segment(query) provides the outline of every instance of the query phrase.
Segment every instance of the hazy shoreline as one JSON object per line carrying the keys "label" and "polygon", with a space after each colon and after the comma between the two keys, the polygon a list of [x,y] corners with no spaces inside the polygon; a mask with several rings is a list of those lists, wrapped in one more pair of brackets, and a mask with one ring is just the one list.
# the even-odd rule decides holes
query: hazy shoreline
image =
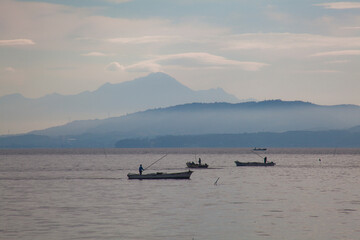
{"label": "hazy shoreline", "polygon": [[329,154],[333,155],[338,154],[360,154],[360,148],[271,148],[266,151],[257,151],[255,152],[248,148],[80,148],[76,149],[70,148],[43,148],[39,149],[0,149],[0,155],[21,155],[66,154],[94,154],[98,155],[117,154],[191,154],[244,154],[257,153],[261,155],[272,154]]}

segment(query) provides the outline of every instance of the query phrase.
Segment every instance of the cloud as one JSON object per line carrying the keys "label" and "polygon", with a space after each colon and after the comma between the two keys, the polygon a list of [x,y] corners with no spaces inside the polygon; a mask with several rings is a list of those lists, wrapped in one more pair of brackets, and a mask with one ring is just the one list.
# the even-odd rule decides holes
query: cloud
{"label": "cloud", "polygon": [[12,40],[0,40],[0,46],[11,46],[28,45],[33,45],[36,43],[33,40],[29,39],[14,39]]}
{"label": "cloud", "polygon": [[107,54],[100,52],[88,52],[90,53],[82,54],[82,56],[94,56],[96,57],[101,56],[99,57],[104,56],[109,56],[109,54]]}
{"label": "cloud", "polygon": [[137,44],[156,43],[161,42],[172,41],[179,37],[169,36],[142,36],[140,37],[136,37],[118,38],[112,38],[106,39],[104,40],[111,43],[130,44]]}
{"label": "cloud", "polygon": [[326,36],[311,34],[278,33],[256,33],[252,34],[246,34],[234,35],[228,38],[232,39],[224,43],[225,49],[249,50],[258,49],[274,49],[279,50],[283,49],[285,50],[289,49],[310,48],[335,47],[343,46],[352,47],[360,47],[360,37],[338,37]]}
{"label": "cloud", "polygon": [[108,65],[107,70],[120,70],[140,72],[149,72],[160,71],[165,66],[172,66],[186,68],[227,68],[232,67],[239,68],[246,71],[257,71],[269,64],[258,62],[243,61],[231,60],[224,57],[202,52],[189,52],[191,53],[186,53],[167,55],[159,56],[149,60],[144,61],[134,64],[123,67],[120,63],[114,62]]}
{"label": "cloud", "polygon": [[331,56],[337,56],[360,55],[360,50],[342,50],[340,51],[335,51],[321,52],[311,55],[313,57]]}
{"label": "cloud", "polygon": [[329,3],[315,4],[313,5],[323,7],[327,9],[353,9],[360,8],[360,2],[331,2],[333,3]]}
{"label": "cloud", "polygon": [[162,56],[157,59],[158,62],[168,65],[175,65],[187,67],[239,67],[244,70],[249,71],[257,71],[262,67],[268,65],[264,63],[256,62],[241,61],[231,60],[224,57],[202,52],[193,52],[189,53],[186,53]]}
{"label": "cloud", "polygon": [[121,71],[125,69],[125,67],[117,62],[113,62],[109,64],[104,68],[108,71],[117,71],[121,70]]}
{"label": "cloud", "polygon": [[126,67],[125,67],[124,71],[125,70],[128,72],[157,72],[162,71],[163,67],[159,64],[153,61],[144,61],[136,64],[130,65]]}

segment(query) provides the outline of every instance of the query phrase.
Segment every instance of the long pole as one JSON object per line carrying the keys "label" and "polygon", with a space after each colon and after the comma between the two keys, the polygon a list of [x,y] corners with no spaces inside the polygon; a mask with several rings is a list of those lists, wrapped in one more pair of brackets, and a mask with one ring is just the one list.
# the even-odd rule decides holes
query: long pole
{"label": "long pole", "polygon": [[153,163],[149,165],[149,166],[144,169],[145,170],[159,161],[167,156],[169,154],[166,154],[160,158]]}
{"label": "long pole", "polygon": [[253,151],[253,153],[257,155],[261,158],[263,159],[263,157],[259,154]]}

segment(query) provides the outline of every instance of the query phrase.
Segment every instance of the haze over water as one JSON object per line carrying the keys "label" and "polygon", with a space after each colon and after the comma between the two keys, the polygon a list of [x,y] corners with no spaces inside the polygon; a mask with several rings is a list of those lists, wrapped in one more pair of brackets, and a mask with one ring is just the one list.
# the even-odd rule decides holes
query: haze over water
{"label": "haze over water", "polygon": [[[234,161],[263,161],[260,157],[246,149],[154,149],[132,150],[128,149],[68,150],[0,150],[0,239],[201,239],[314,239],[318,240],[339,239],[358,239],[360,235],[360,191],[359,187],[360,153],[359,149],[271,149],[265,153],[257,153],[277,163],[275,167],[236,167]],[[185,170],[186,161],[195,161],[195,155],[202,158],[202,162],[210,165],[209,169],[194,170],[190,180],[158,180],[150,181],[128,180],[126,175],[130,172],[136,172],[140,163],[147,167],[168,152],[166,157],[144,172],[173,172]],[[213,185],[218,178],[217,185]]]}

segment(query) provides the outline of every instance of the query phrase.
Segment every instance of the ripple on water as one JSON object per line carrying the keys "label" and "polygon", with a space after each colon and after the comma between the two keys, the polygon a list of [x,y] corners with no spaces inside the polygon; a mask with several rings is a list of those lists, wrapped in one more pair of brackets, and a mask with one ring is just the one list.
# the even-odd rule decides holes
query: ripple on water
{"label": "ripple on water", "polygon": [[271,210],[268,212],[278,213],[282,213],[284,211],[280,210]]}
{"label": "ripple on water", "polygon": [[271,234],[261,231],[256,231],[256,234],[259,236],[270,237],[271,235]]}
{"label": "ripple on water", "polygon": [[360,205],[360,200],[352,200],[354,201],[350,201],[350,204],[356,205]]}
{"label": "ripple on water", "polygon": [[351,209],[347,208],[345,209],[338,209],[338,212],[346,214],[349,214],[358,210],[354,209]]}

